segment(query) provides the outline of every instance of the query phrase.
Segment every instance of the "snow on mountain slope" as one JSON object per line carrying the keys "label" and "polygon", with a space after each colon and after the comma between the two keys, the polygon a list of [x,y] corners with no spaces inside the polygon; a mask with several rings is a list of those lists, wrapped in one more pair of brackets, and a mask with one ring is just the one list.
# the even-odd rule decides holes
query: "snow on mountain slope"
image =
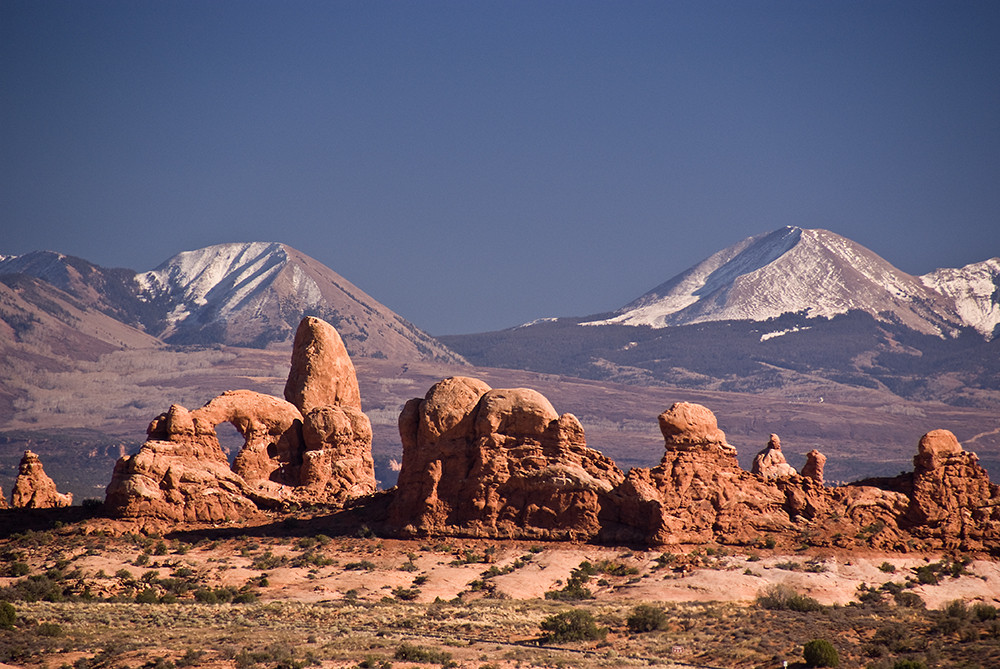
{"label": "snow on mountain slope", "polygon": [[987,337],[992,337],[1000,321],[1000,257],[954,269],[939,269],[918,278],[928,287],[949,297],[954,301],[957,312],[964,322]]}
{"label": "snow on mountain slope", "polygon": [[153,270],[137,275],[140,299],[149,304],[162,306],[158,323],[149,323],[153,333],[171,343],[188,344],[223,343],[255,347],[290,343],[298,323],[304,315],[319,316],[336,327],[352,355],[383,357],[429,358],[462,363],[461,358],[321,263],[290,247],[279,243],[251,242],[222,244],[177,254]]}
{"label": "snow on mountain slope", "polygon": [[709,321],[736,320],[762,321],[789,312],[801,312],[811,317],[830,317],[853,310],[864,311],[878,318],[895,320],[917,331],[941,335],[948,333],[963,322],[952,301],[926,285],[919,279],[899,270],[863,246],[825,230],[787,227],[773,232],[749,238],[713,255],[622,308],[612,318],[584,323],[588,325],[613,324],[646,325],[656,328]]}
{"label": "snow on mountain slope", "polygon": [[[149,272],[141,273],[136,276],[141,290],[140,297],[151,299],[168,294],[175,305],[167,317],[168,328],[161,334],[167,337],[194,314],[202,315],[209,311],[211,320],[225,319],[247,304],[258,304],[265,299],[270,284],[289,262],[288,256],[281,244],[254,242],[242,244],[222,244],[180,253]],[[296,292],[303,306],[310,308],[317,306],[320,293],[313,282]]]}

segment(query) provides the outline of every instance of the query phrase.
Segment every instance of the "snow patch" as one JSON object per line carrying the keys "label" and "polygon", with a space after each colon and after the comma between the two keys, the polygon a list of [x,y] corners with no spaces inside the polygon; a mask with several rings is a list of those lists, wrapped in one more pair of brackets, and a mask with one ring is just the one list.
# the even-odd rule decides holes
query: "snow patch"
{"label": "snow patch", "polygon": [[773,338],[779,337],[788,334],[808,330],[813,328],[810,326],[806,326],[800,327],[796,326],[788,329],[766,333],[761,335],[760,342],[763,342]]}

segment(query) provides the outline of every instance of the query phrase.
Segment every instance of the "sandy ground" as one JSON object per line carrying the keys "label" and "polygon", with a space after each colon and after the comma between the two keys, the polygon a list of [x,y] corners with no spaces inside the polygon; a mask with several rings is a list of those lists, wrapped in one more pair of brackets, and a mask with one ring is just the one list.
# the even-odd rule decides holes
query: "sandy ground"
{"label": "sandy ground", "polygon": [[[610,563],[630,569],[629,575],[594,574],[586,584],[598,600],[701,602],[716,601],[749,602],[769,586],[782,583],[825,604],[847,604],[856,598],[859,586],[877,587],[888,582],[916,581],[913,569],[940,560],[940,555],[905,556],[895,555],[784,555],[731,550],[708,556],[702,548],[674,548],[672,563],[661,565],[664,550],[633,551],[619,548],[566,544],[544,545],[455,542],[431,546],[407,541],[350,539],[333,541],[313,551],[333,563],[322,566],[292,566],[288,564],[304,552],[300,546],[265,541],[246,552],[233,540],[209,549],[194,547],[182,555],[154,556],[141,566],[135,565],[140,549],[118,549],[95,555],[82,555],[73,563],[87,575],[106,574],[108,590],[115,588],[114,574],[125,568],[137,579],[150,570],[165,578],[179,567],[195,570],[204,583],[239,587],[265,574],[268,584],[260,590],[263,600],[319,602],[350,597],[372,601],[393,595],[398,589],[413,590],[417,603],[452,599],[464,592],[475,591],[475,581],[486,580],[498,595],[512,599],[544,598],[546,592],[562,588],[580,563]],[[969,575],[943,578],[939,584],[911,586],[930,608],[938,608],[955,599],[1000,604],[1000,563],[979,559],[968,566]],[[253,566],[266,551],[286,564],[264,569]],[[479,561],[488,547],[495,546],[491,561]],[[484,577],[490,568],[511,573]],[[476,561],[467,563],[469,550]],[[895,568],[893,573],[885,571],[887,564]]]}

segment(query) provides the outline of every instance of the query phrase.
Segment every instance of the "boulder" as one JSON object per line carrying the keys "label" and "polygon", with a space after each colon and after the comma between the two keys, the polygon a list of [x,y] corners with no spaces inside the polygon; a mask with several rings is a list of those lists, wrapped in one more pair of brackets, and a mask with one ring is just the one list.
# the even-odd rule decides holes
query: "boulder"
{"label": "boulder", "polygon": [[20,462],[18,475],[15,481],[12,493],[12,507],[17,508],[41,509],[66,507],[72,504],[73,497],[71,493],[59,493],[54,482],[44,471],[40,458],[32,451],[26,449]]}
{"label": "boulder", "polygon": [[587,447],[583,428],[573,414],[558,414],[546,398],[532,389],[492,389],[480,380],[466,377],[451,377],[433,385],[424,398],[407,401],[399,420],[403,457],[398,482],[390,507],[390,526],[404,536],[443,534],[466,536],[582,540],[596,536],[600,529],[599,515],[610,491],[625,478],[610,459]]}
{"label": "boulder", "polygon": [[760,476],[765,479],[779,479],[797,475],[796,470],[788,464],[781,450],[781,444],[778,435],[772,433],[765,448],[756,454],[752,464],[751,473]]}
{"label": "boulder", "polygon": [[657,417],[667,449],[672,451],[698,449],[705,446],[715,446],[735,453],[735,448],[728,444],[724,433],[718,426],[717,420],[713,412],[703,405],[679,401]]}

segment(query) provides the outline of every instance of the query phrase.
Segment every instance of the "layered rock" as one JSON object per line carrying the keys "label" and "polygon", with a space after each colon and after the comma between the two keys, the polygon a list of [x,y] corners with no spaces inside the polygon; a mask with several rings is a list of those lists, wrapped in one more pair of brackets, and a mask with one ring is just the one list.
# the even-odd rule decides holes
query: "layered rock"
{"label": "layered rock", "polygon": [[595,537],[601,528],[600,514],[609,494],[625,477],[611,460],[587,446],[583,428],[572,414],[558,415],[548,400],[536,391],[522,388],[494,390],[480,380],[466,377],[451,377],[433,385],[424,397],[407,401],[399,420],[403,457],[397,487],[390,508],[390,525],[402,535],[442,534],[520,538],[583,539]]}
{"label": "layered rock", "polygon": [[719,429],[714,414],[704,406],[682,402],[675,404],[658,418],[665,442],[665,452],[660,464],[652,469],[632,469],[615,496],[619,513],[617,527],[606,529],[604,536],[609,539],[642,538],[653,544],[702,543],[717,539],[732,543],[751,543],[763,534],[788,530],[792,525],[784,506],[787,496],[776,486],[767,484],[739,467],[735,448],[728,444],[724,433]]}
{"label": "layered rock", "polygon": [[953,433],[947,430],[934,430],[920,438],[912,476],[910,503],[905,515],[904,524],[911,533],[921,538],[930,539],[946,548],[968,548],[981,549],[1000,540],[1000,487],[990,482],[988,474],[979,464],[975,453],[965,451]]}
{"label": "layered rock", "polygon": [[299,475],[300,497],[314,502],[331,501],[341,504],[350,499],[372,494],[377,489],[372,454],[372,431],[370,420],[362,411],[359,387],[354,366],[336,329],[318,318],[308,317],[301,321],[296,332],[289,375],[284,390],[285,398],[297,407],[303,417],[302,435],[304,444]]}
{"label": "layered rock", "polygon": [[26,450],[19,465],[19,472],[13,487],[11,505],[15,508],[41,509],[66,507],[72,504],[73,497],[71,493],[59,493],[54,482],[44,471],[40,458],[32,451]]}
{"label": "layered rock", "polygon": [[[371,455],[371,425],[360,409],[360,395],[354,368],[335,329],[316,318],[306,318],[299,326],[286,393],[294,402],[247,390],[227,391],[193,412],[176,404],[150,423],[147,441],[136,456],[126,456],[118,462],[107,490],[106,505],[113,515],[124,517],[151,517],[165,520],[215,522],[240,520],[267,508],[277,508],[292,502],[338,506],[375,490],[374,466]],[[246,440],[231,467],[217,440],[216,425],[230,422]]]}
{"label": "layered rock", "polygon": [[772,433],[766,446],[755,457],[752,464],[751,473],[767,479],[781,479],[797,475],[796,470],[788,464],[781,450],[781,444],[778,435]]}

